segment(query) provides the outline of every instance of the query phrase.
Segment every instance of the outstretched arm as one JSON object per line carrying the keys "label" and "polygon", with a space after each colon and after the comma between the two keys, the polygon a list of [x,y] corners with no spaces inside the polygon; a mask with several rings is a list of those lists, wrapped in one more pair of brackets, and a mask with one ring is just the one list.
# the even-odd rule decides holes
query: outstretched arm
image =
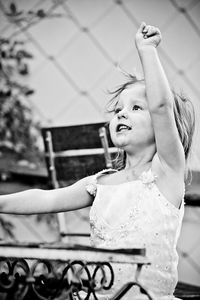
{"label": "outstretched arm", "polygon": [[152,26],[148,26],[143,22],[137,32],[135,41],[142,65],[144,73],[146,92],[150,114],[152,119],[156,142],[157,153],[161,163],[166,165],[175,171],[182,172],[184,168],[184,163],[185,161],[183,148],[179,136],[174,117],[173,106],[174,98],[168,81],[158,55],[157,48],[161,40],[161,34],[158,28]]}
{"label": "outstretched arm", "polygon": [[30,189],[26,191],[5,195],[0,195],[0,212],[8,214],[28,214],[53,213],[74,210],[81,208],[86,207],[91,205],[93,200],[86,190],[86,186],[88,183],[90,177],[87,177],[70,186],[53,190]]}

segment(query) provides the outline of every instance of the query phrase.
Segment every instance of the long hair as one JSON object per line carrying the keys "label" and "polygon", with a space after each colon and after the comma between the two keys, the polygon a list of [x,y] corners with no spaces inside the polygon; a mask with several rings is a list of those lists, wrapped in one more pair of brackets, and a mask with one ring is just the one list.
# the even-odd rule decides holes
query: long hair
{"label": "long hair", "polygon": [[[174,97],[173,108],[176,125],[182,145],[184,150],[186,163],[190,153],[193,137],[195,126],[195,114],[193,105],[191,101],[184,95],[180,95],[172,90],[173,95]],[[144,84],[144,79],[138,79],[137,76],[127,73],[123,72],[126,78],[126,81],[120,85],[115,89],[113,91],[109,91],[109,94],[113,96],[109,101],[107,105],[107,112],[114,112],[119,100],[118,98],[123,91],[133,85],[139,82],[143,82]],[[125,168],[126,162],[126,155],[124,151],[120,151],[117,156],[113,161],[114,164],[117,169],[121,169]]]}
{"label": "long hair", "polygon": [[195,127],[195,113],[193,104],[185,95],[176,93],[176,92],[172,90],[174,97],[173,109],[176,125],[182,145],[184,150],[186,163],[185,175],[185,179],[188,185],[189,184],[190,184],[192,180],[192,174],[188,167],[188,161],[191,153],[191,149],[193,138]]}
{"label": "long hair", "polygon": [[195,127],[195,116],[194,107],[192,103],[187,97],[182,94],[178,94],[174,91],[172,91],[174,96],[174,100],[173,107],[175,120],[181,142],[183,146],[186,160],[186,162],[188,158],[190,153]]}

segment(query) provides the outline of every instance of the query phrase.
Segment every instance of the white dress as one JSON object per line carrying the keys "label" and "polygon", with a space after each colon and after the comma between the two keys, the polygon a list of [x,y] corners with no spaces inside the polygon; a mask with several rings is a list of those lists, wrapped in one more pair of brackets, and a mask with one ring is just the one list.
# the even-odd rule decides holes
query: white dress
{"label": "white dress", "polygon": [[[156,177],[151,170],[145,172],[136,180],[115,185],[102,185],[98,183],[98,177],[109,171],[103,171],[94,176],[90,184],[86,188],[89,193],[95,196],[93,204],[90,211],[91,243],[93,247],[110,248],[146,248],[146,254],[150,261],[151,265],[143,267],[139,279],[156,297],[156,299],[175,299],[173,295],[175,287],[177,283],[177,271],[178,257],[176,249],[177,242],[181,227],[184,211],[183,201],[180,209],[177,208],[165,198],[159,190],[156,184]],[[114,268],[115,274],[115,284],[108,294],[104,294],[99,299],[108,299],[127,282],[133,278],[134,270],[134,266],[126,265],[120,266],[115,264]],[[142,296],[137,287],[133,287],[122,299],[148,299]]]}

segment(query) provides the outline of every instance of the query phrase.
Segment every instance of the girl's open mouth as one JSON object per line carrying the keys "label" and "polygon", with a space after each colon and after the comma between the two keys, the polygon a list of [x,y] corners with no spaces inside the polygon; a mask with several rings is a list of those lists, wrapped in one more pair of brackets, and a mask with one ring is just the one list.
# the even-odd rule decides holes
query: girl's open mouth
{"label": "girl's open mouth", "polygon": [[118,124],[116,130],[118,132],[126,131],[127,130],[131,130],[132,128],[130,126],[123,124]]}

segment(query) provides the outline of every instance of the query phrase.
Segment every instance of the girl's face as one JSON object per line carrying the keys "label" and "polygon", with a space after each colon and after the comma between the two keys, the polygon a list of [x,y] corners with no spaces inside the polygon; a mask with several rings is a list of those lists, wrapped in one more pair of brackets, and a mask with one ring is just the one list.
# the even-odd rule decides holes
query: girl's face
{"label": "girl's face", "polygon": [[114,115],[110,123],[110,132],[112,140],[115,146],[129,152],[136,149],[141,149],[149,145],[155,144],[154,130],[153,129],[151,118],[148,108],[148,105],[146,97],[146,92],[144,83],[139,82],[134,84],[120,94],[118,103],[116,105]]}

